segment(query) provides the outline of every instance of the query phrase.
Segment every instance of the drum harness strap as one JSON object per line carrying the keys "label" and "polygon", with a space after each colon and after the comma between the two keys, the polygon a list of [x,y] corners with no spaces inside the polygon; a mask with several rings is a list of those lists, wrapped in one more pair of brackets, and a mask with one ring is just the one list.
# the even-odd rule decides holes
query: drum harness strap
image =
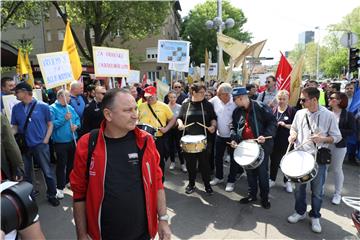
{"label": "drum harness strap", "polygon": [[147,104],[149,108],[153,115],[159,123],[161,127],[164,127],[162,123],[159,119],[158,117],[152,108],[150,104]]}
{"label": "drum harness strap", "polygon": [[[311,134],[312,136],[314,133],[314,132],[310,124],[308,115],[306,113],[305,115],[306,121]],[[314,145],[315,148],[318,149],[318,147],[316,143],[312,141],[311,141]],[[318,117],[318,121],[317,126],[319,126],[320,116],[320,114]],[[315,160],[317,157],[317,150],[315,153]]]}
{"label": "drum harness strap", "polygon": [[[185,127],[187,124],[187,120],[190,107],[191,103],[191,101],[189,101],[189,104],[186,112],[185,119],[185,125],[184,123]],[[205,123],[204,111],[203,107],[203,103],[201,102],[202,115],[203,121],[203,125],[206,126]],[[204,129],[205,135],[207,138],[207,132],[205,126]],[[183,137],[185,133],[185,128],[182,135]]]}
{"label": "drum harness strap", "polygon": [[[253,113],[254,118],[255,126],[256,137],[259,137],[259,132],[258,128],[257,119],[255,111],[254,103],[255,102],[251,101]],[[240,127],[240,120],[238,121],[237,134],[238,134],[240,130],[239,125]],[[244,117],[246,122],[246,113]]]}

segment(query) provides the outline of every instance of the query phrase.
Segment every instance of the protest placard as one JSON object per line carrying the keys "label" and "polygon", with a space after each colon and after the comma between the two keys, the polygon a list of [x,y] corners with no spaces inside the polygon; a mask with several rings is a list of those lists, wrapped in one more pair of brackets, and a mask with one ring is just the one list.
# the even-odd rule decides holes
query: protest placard
{"label": "protest placard", "polygon": [[[217,63],[210,63],[209,66],[209,76],[217,76]],[[205,63],[203,63],[200,65],[201,71],[201,77],[204,77],[205,75]]]}
{"label": "protest placard", "polygon": [[129,75],[130,71],[129,54],[129,50],[125,49],[110,48],[104,47],[93,47],[94,71],[96,77],[126,77]]}
{"label": "protest placard", "polygon": [[130,85],[134,83],[140,83],[140,71],[136,70],[130,70],[129,75],[126,79],[127,83]]}
{"label": "protest placard", "polygon": [[50,89],[55,87],[64,85],[74,80],[73,75],[72,69],[70,63],[68,52],[52,52],[54,53],[37,54],[37,58],[46,88]]}
{"label": "protest placard", "polygon": [[169,84],[164,83],[160,80],[157,79],[156,82],[157,94],[157,98],[161,101],[163,101],[165,96],[167,95],[170,89],[171,88],[167,85]]}
{"label": "protest placard", "polygon": [[181,72],[189,72],[189,64],[190,58],[188,58],[186,62],[182,63],[178,63],[174,62],[169,63],[169,70],[171,70]]}
{"label": "protest placard", "polygon": [[188,61],[189,55],[189,50],[190,42],[186,41],[168,40],[158,40],[158,55],[157,62],[160,63],[184,63]]}

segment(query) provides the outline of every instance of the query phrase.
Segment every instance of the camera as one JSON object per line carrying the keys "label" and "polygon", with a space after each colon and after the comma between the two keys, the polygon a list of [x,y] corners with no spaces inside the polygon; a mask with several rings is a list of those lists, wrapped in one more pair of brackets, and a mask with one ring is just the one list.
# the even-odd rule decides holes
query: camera
{"label": "camera", "polygon": [[25,228],[32,224],[38,213],[38,208],[36,203],[30,195],[33,189],[33,185],[25,181],[19,183],[7,181],[8,182],[1,183],[1,229],[6,234],[14,230],[20,230]]}

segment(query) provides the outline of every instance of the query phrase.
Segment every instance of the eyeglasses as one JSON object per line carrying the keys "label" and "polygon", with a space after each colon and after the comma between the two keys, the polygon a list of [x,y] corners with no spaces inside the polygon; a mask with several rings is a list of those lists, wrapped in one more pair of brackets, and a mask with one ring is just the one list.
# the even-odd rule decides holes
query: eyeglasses
{"label": "eyeglasses", "polygon": [[338,99],[336,97],[329,97],[329,101],[330,100]]}
{"label": "eyeglasses", "polygon": [[174,88],[181,88],[181,86],[174,86]]}
{"label": "eyeglasses", "polygon": [[271,83],[271,81],[266,81],[266,83]]}
{"label": "eyeglasses", "polygon": [[300,102],[305,102],[310,99],[304,98],[300,98],[300,100],[299,98]]}

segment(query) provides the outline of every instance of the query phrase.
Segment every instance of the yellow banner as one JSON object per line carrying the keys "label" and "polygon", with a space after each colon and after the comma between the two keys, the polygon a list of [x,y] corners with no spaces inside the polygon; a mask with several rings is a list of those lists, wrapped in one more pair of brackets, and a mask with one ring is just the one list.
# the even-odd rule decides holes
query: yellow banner
{"label": "yellow banner", "polygon": [[224,35],[220,33],[217,33],[217,41],[219,46],[228,54],[229,54],[232,59],[236,59],[238,57],[247,49],[248,45],[241,42],[235,39],[228,36]]}
{"label": "yellow banner", "polygon": [[73,76],[75,80],[79,80],[80,77],[82,72],[82,67],[79,55],[78,54],[76,46],[71,30],[70,26],[70,22],[68,20],[66,27],[65,35],[63,44],[62,51],[67,51],[69,55],[71,67],[72,67]]}
{"label": "yellow banner", "polygon": [[301,86],[302,80],[302,72],[304,64],[304,55],[302,55],[299,60],[295,67],[293,69],[291,73],[291,77],[290,94],[289,105],[294,106],[296,106],[298,99],[300,95]]}
{"label": "yellow banner", "polygon": [[26,67],[28,71],[28,76],[27,83],[33,87],[34,85],[34,78],[31,65],[28,54],[28,52],[26,52],[25,59]]}
{"label": "yellow banner", "polygon": [[26,66],[26,61],[25,63],[24,57],[20,48],[18,50],[18,56],[17,60],[16,73],[21,76],[21,75],[26,74],[28,74],[28,70]]}

